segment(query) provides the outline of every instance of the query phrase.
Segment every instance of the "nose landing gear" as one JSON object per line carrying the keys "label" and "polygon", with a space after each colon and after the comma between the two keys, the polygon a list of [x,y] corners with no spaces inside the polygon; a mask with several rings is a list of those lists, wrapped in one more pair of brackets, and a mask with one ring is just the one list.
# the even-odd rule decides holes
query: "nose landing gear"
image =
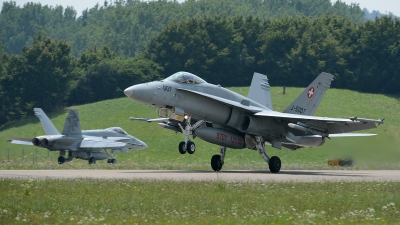
{"label": "nose landing gear", "polygon": [[180,142],[178,148],[178,149],[181,154],[185,154],[186,152],[190,154],[192,154],[195,152],[196,148],[195,143],[191,141],[190,142],[189,135],[192,135],[192,131],[199,127],[204,121],[205,120],[200,120],[196,122],[192,127],[191,122],[191,116],[188,116],[185,123],[186,123],[185,127],[184,129],[180,123],[178,124],[182,132],[185,136],[185,141]]}

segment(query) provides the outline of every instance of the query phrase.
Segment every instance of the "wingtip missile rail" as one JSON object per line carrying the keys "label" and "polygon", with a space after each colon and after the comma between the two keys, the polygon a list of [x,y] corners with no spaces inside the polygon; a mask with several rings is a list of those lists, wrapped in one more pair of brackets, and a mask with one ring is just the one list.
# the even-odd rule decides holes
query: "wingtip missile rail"
{"label": "wingtip missile rail", "polygon": [[363,123],[376,123],[380,125],[380,124],[384,124],[384,120],[386,119],[378,120],[364,118],[352,117],[348,118],[353,121],[357,121]]}

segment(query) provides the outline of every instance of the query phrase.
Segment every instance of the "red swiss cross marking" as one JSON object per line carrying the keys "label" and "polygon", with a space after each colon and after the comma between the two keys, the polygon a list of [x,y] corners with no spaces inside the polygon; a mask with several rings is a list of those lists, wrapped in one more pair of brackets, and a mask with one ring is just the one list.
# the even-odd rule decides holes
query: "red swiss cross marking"
{"label": "red swiss cross marking", "polygon": [[308,98],[314,97],[313,96],[315,92],[315,91],[314,87],[313,87],[309,88],[309,89],[307,93]]}

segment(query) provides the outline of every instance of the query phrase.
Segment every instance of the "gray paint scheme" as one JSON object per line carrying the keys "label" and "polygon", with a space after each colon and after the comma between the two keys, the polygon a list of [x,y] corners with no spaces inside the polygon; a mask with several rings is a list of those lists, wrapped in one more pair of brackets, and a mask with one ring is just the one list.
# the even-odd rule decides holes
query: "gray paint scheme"
{"label": "gray paint scheme", "polygon": [[[7,138],[7,140],[14,144],[33,145],[39,147],[46,148],[51,151],[60,151],[59,164],[70,161],[73,157],[88,160],[91,165],[98,160],[109,158],[109,163],[115,163],[114,151],[121,152],[127,152],[131,150],[138,150],[147,148],[146,144],[140,140],[126,133],[122,128],[116,127],[112,127],[102,130],[81,130],[81,127],[78,112],[77,110],[70,110],[67,117],[61,134],[43,111],[43,110],[39,108],[34,109],[35,114],[40,120],[45,131],[46,135],[37,136],[32,139],[22,138]],[[68,158],[63,157],[68,151]],[[107,149],[111,150],[110,154]]]}
{"label": "gray paint scheme", "polygon": [[[280,161],[275,158],[271,170],[271,162],[265,151],[264,142],[269,143],[273,147],[280,149],[284,147],[293,150],[304,147],[315,147],[324,144],[326,138],[333,137],[341,137],[368,136],[364,134],[345,134],[349,132],[375,128],[377,124],[383,124],[383,120],[359,119],[355,117],[346,119],[340,118],[321,117],[313,116],[319,105],[325,93],[329,88],[333,79],[333,75],[326,73],[321,73],[299,96],[283,113],[272,111],[272,107],[267,76],[258,73],[254,73],[248,96],[245,97],[218,85],[209,84],[200,78],[190,73],[184,72],[178,72],[163,80],[140,84],[129,87],[124,92],[127,96],[135,100],[159,109],[159,115],[165,119],[159,125],[170,130],[182,132],[185,136],[185,143],[179,146],[180,152],[184,154],[186,146],[192,146],[188,135],[197,136],[208,142],[220,145],[220,155],[217,161],[212,159],[211,163],[214,170],[219,170],[222,166],[226,148],[241,148],[245,147],[259,151],[260,155],[269,163],[271,171],[276,172],[280,170]],[[133,120],[160,121],[160,119],[147,120],[142,118],[130,118]],[[238,136],[246,143],[234,143]],[[176,114],[186,117],[185,121],[182,117],[176,117]],[[204,129],[206,125],[213,128]],[[169,117],[166,111],[171,112]],[[230,143],[225,141],[230,138]]]}

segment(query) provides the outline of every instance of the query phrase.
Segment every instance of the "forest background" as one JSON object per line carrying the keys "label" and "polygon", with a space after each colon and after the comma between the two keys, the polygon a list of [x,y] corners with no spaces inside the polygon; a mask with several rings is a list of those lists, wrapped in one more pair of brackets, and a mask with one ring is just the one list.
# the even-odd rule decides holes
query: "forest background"
{"label": "forest background", "polygon": [[78,17],[73,7],[53,7],[43,6],[39,3],[29,3],[20,8],[12,1],[4,2],[0,14],[0,125],[32,115],[34,107],[42,107],[47,113],[69,106],[122,97],[124,89],[134,84],[164,78],[178,71],[186,71],[196,74],[209,82],[226,86],[238,86],[249,85],[254,71],[266,74],[274,86],[305,86],[321,72],[329,72],[335,76],[334,88],[348,89],[362,92],[379,93],[395,97],[400,94],[400,20],[393,16],[383,16],[370,21],[357,4],[348,5],[340,1],[333,3],[328,0],[188,0],[183,3],[164,0],[146,2],[138,0],[118,0],[110,3],[106,0],[102,6],[98,5],[85,11]]}

